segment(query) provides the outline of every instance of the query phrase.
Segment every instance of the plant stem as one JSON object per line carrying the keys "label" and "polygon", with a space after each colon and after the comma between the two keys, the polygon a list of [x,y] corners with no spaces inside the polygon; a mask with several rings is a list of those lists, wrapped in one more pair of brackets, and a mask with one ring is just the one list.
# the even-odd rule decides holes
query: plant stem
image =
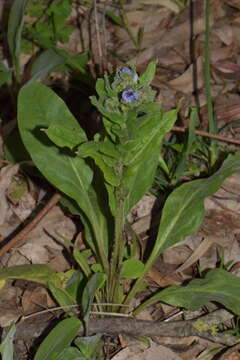
{"label": "plant stem", "polygon": [[[208,114],[209,132],[215,134],[217,133],[217,125],[214,116],[213,106],[211,96],[211,79],[210,56],[210,0],[205,0],[204,4],[205,8],[204,10],[205,16],[205,30],[204,53],[204,70],[205,88],[207,107]],[[210,150],[210,157],[211,167],[215,163],[217,156],[217,146],[216,141],[212,140]]]}
{"label": "plant stem", "polygon": [[119,3],[121,10],[122,20],[124,24],[125,28],[125,29],[127,32],[131,40],[136,48],[138,49],[138,43],[128,23],[128,21],[127,17],[125,13],[124,6],[124,2],[120,1],[120,5]]}
{"label": "plant stem", "polygon": [[111,262],[110,276],[110,280],[109,287],[110,285],[109,297],[108,301],[113,302],[115,301],[117,287],[119,283],[120,272],[123,258],[124,243],[124,235],[123,237],[125,223],[124,218],[124,210],[125,204],[124,199],[121,194],[121,188],[119,188],[117,196],[118,202],[117,202],[119,206],[116,210],[115,221],[115,227],[114,242],[112,255]]}

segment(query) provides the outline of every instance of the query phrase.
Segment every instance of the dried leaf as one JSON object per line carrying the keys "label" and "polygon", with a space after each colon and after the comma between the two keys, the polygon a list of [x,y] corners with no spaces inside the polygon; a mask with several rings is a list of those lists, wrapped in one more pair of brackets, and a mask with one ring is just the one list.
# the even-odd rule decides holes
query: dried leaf
{"label": "dried leaf", "polygon": [[157,5],[165,7],[172,11],[176,13],[178,13],[180,12],[180,8],[174,1],[168,0],[142,0],[139,2],[143,5]]}
{"label": "dried leaf", "polygon": [[13,176],[17,173],[19,168],[19,164],[15,164],[17,165],[8,165],[2,168],[0,172],[0,225],[2,225],[5,221],[8,208],[8,203],[5,195],[6,191],[10,185]]}

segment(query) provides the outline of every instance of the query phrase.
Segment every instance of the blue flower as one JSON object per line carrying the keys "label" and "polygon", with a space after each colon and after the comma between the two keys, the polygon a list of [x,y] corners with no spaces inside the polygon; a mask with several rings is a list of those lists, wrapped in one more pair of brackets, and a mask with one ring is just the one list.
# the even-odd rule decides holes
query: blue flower
{"label": "blue flower", "polygon": [[140,93],[139,95],[134,89],[129,89],[122,92],[122,101],[125,103],[131,103],[131,102],[136,100],[140,97]]}

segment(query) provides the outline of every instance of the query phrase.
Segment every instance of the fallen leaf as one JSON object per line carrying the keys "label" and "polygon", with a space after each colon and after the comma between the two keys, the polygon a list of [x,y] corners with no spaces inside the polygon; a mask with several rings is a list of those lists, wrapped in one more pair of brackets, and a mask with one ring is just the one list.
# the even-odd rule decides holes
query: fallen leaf
{"label": "fallen leaf", "polygon": [[222,25],[218,27],[213,30],[212,34],[216,34],[219,38],[225,45],[229,45],[232,44],[233,40],[233,34],[232,27],[228,24],[224,25]]}
{"label": "fallen leaf", "polygon": [[156,5],[165,7],[172,11],[176,13],[179,13],[180,9],[180,7],[175,3],[171,0],[141,0],[140,3],[144,5]]}
{"label": "fallen leaf", "polygon": [[[187,94],[191,93],[194,91],[193,70],[193,64],[191,64],[188,68],[183,74],[176,78],[168,82],[168,85],[172,88]],[[201,89],[204,83],[203,79],[202,70],[202,57],[199,57],[196,62],[197,74],[198,84],[197,82],[198,89]]]}
{"label": "fallen leaf", "polygon": [[6,192],[11,183],[12,177],[17,173],[19,168],[19,164],[13,165],[11,164],[4,167],[0,170],[0,225],[2,225],[5,221],[7,212],[9,207],[8,204],[6,196]]}
{"label": "fallen leaf", "polygon": [[131,346],[126,348],[122,350],[116,355],[111,359],[114,360],[129,360],[130,357],[131,359],[132,360],[167,360],[165,359],[172,360],[181,360],[181,359],[178,355],[168,348],[164,346],[160,345],[158,345],[152,342],[150,347],[144,349],[143,347],[137,346]]}

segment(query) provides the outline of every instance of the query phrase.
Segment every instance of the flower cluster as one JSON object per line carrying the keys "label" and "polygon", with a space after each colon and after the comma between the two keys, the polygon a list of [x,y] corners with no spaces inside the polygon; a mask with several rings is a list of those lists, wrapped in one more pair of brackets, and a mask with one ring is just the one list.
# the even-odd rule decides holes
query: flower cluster
{"label": "flower cluster", "polygon": [[[118,70],[116,76],[118,80],[118,82],[121,77],[122,79],[121,85],[125,85],[122,91],[121,92],[121,102],[126,105],[127,105],[132,108],[133,107],[139,106],[140,104],[147,103],[154,101],[155,93],[151,88],[150,86],[142,87],[139,86],[139,79],[137,73],[132,69],[128,67],[124,67],[119,69]],[[126,79],[128,82],[128,84],[126,84]]]}
{"label": "flower cluster", "polygon": [[124,67],[118,68],[112,82],[111,81],[108,83],[109,95],[107,99],[105,99],[104,104],[106,110],[112,113],[120,113],[124,111],[138,107],[139,105],[153,102],[155,97],[155,91],[152,90],[150,86],[144,86],[141,82],[139,77],[134,68],[125,66]]}

